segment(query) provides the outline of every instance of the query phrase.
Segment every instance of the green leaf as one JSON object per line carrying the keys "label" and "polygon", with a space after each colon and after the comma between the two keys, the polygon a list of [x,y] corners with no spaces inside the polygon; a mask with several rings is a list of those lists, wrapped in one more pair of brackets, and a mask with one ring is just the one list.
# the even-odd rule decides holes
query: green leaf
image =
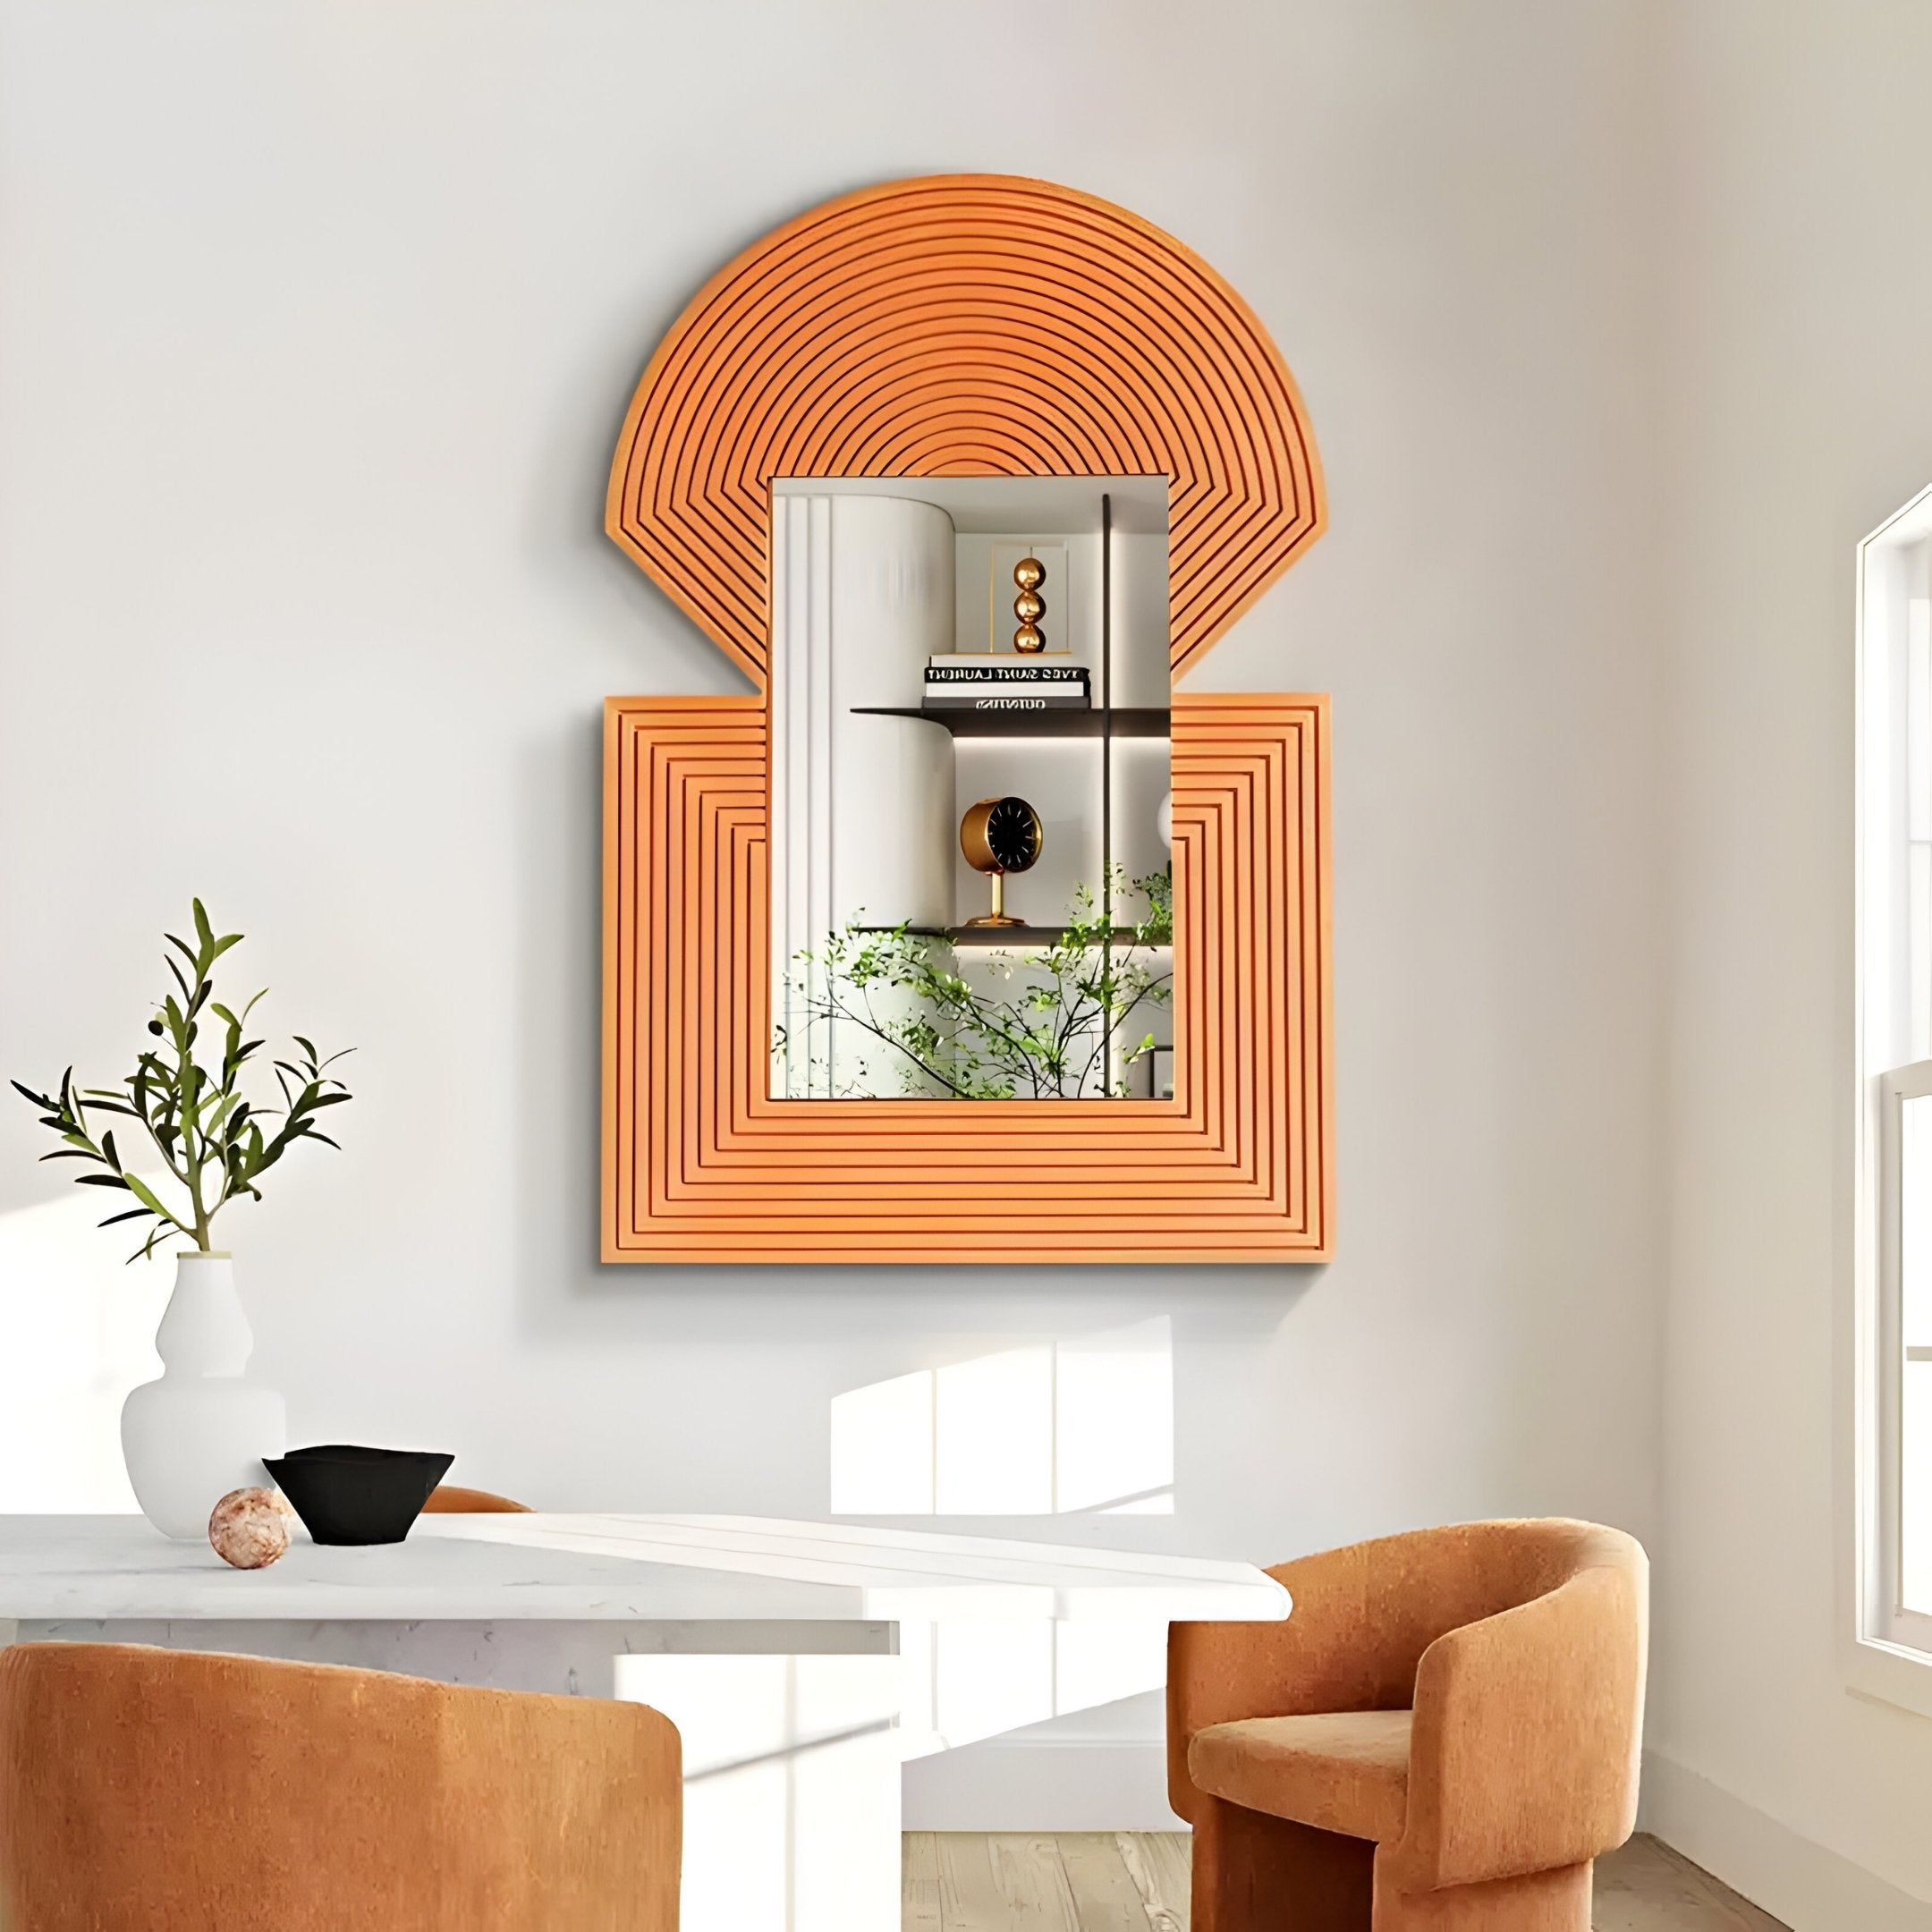
{"label": "green leaf", "polygon": [[150,1215],[151,1210],[144,1207],[138,1207],[109,1216],[96,1224],[100,1227],[106,1227],[133,1219],[144,1218]]}
{"label": "green leaf", "polygon": [[117,1174],[98,1174],[75,1177],[77,1184],[122,1189],[140,1193],[130,1177]]}
{"label": "green leaf", "polygon": [[130,1191],[146,1207],[157,1215],[173,1221],[174,1216],[147,1184],[132,1174],[122,1177]]}
{"label": "green leaf", "polygon": [[89,1104],[101,1110],[132,1114],[134,1110],[123,1094],[116,1089],[88,1090],[85,1097]]}
{"label": "green leaf", "polygon": [[157,1242],[171,1237],[175,1231],[169,1223],[158,1223],[150,1232],[141,1246],[127,1258],[129,1266],[135,1260],[152,1258]]}

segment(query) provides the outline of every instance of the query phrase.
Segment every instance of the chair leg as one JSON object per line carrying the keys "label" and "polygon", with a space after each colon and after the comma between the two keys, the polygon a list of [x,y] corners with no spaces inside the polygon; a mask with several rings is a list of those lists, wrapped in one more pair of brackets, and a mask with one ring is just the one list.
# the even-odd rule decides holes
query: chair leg
{"label": "chair leg", "polygon": [[1203,1795],[1194,1825],[1191,1892],[1191,1932],[1370,1932],[1374,1843],[1325,1832]]}
{"label": "chair leg", "polygon": [[1371,1932],[1590,1932],[1593,1863],[1586,1863],[1497,1881],[1406,1894],[1382,1881],[1376,1885]]}

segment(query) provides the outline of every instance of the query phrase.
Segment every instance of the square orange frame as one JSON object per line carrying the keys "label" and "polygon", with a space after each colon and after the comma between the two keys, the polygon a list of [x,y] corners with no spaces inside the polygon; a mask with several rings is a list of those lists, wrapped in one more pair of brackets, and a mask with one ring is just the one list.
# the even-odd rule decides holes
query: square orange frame
{"label": "square orange frame", "polygon": [[1173,704],[1175,1099],[1031,1102],[771,1098],[768,914],[769,723],[766,699],[613,698],[606,709],[603,1256],[606,1261],[991,1264],[1326,1260],[1334,1242],[1328,700],[1325,695],[1176,695]]}

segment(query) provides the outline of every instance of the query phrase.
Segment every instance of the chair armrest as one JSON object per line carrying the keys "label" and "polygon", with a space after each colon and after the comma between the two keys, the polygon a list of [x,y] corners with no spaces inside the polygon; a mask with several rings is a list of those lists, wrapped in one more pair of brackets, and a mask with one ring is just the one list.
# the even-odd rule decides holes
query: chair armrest
{"label": "chair armrest", "polygon": [[1585,1569],[1541,1598],[1445,1633],[1427,1648],[1417,1673],[1406,1827],[1387,1855],[1388,1876],[1402,1890],[1415,1893],[1580,1864],[1624,1842],[1634,1826],[1647,1651],[1647,1561],[1633,1541],[1617,1539],[1631,1555]]}

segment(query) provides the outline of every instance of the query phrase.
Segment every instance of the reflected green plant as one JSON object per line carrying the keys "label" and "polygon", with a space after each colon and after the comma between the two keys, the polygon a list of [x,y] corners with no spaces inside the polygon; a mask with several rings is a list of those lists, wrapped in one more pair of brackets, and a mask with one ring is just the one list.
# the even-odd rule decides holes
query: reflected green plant
{"label": "reflected green plant", "polygon": [[[1089,886],[1077,886],[1063,934],[1053,944],[1019,954],[1000,947],[983,954],[985,970],[1002,990],[979,987],[947,963],[948,941],[903,926],[877,930],[855,921],[797,956],[792,1004],[805,1013],[807,1034],[820,1022],[846,1023],[891,1053],[906,1094],[938,1093],[969,1100],[1059,1099],[1131,1095],[1123,1074],[1108,1086],[1105,1076],[1117,1052],[1123,1068],[1154,1049],[1151,1031],[1129,1045],[1122,1037],[1139,1010],[1172,1002],[1172,967],[1157,950],[1172,946],[1172,877],[1165,871],[1129,882],[1120,867],[1112,867],[1105,906]],[[844,1094],[865,1091],[870,1068],[861,1061]],[[1131,927],[1119,924],[1120,911],[1137,901],[1141,910]],[[775,1030],[775,1051],[783,1057],[792,1044],[783,1026]]]}

